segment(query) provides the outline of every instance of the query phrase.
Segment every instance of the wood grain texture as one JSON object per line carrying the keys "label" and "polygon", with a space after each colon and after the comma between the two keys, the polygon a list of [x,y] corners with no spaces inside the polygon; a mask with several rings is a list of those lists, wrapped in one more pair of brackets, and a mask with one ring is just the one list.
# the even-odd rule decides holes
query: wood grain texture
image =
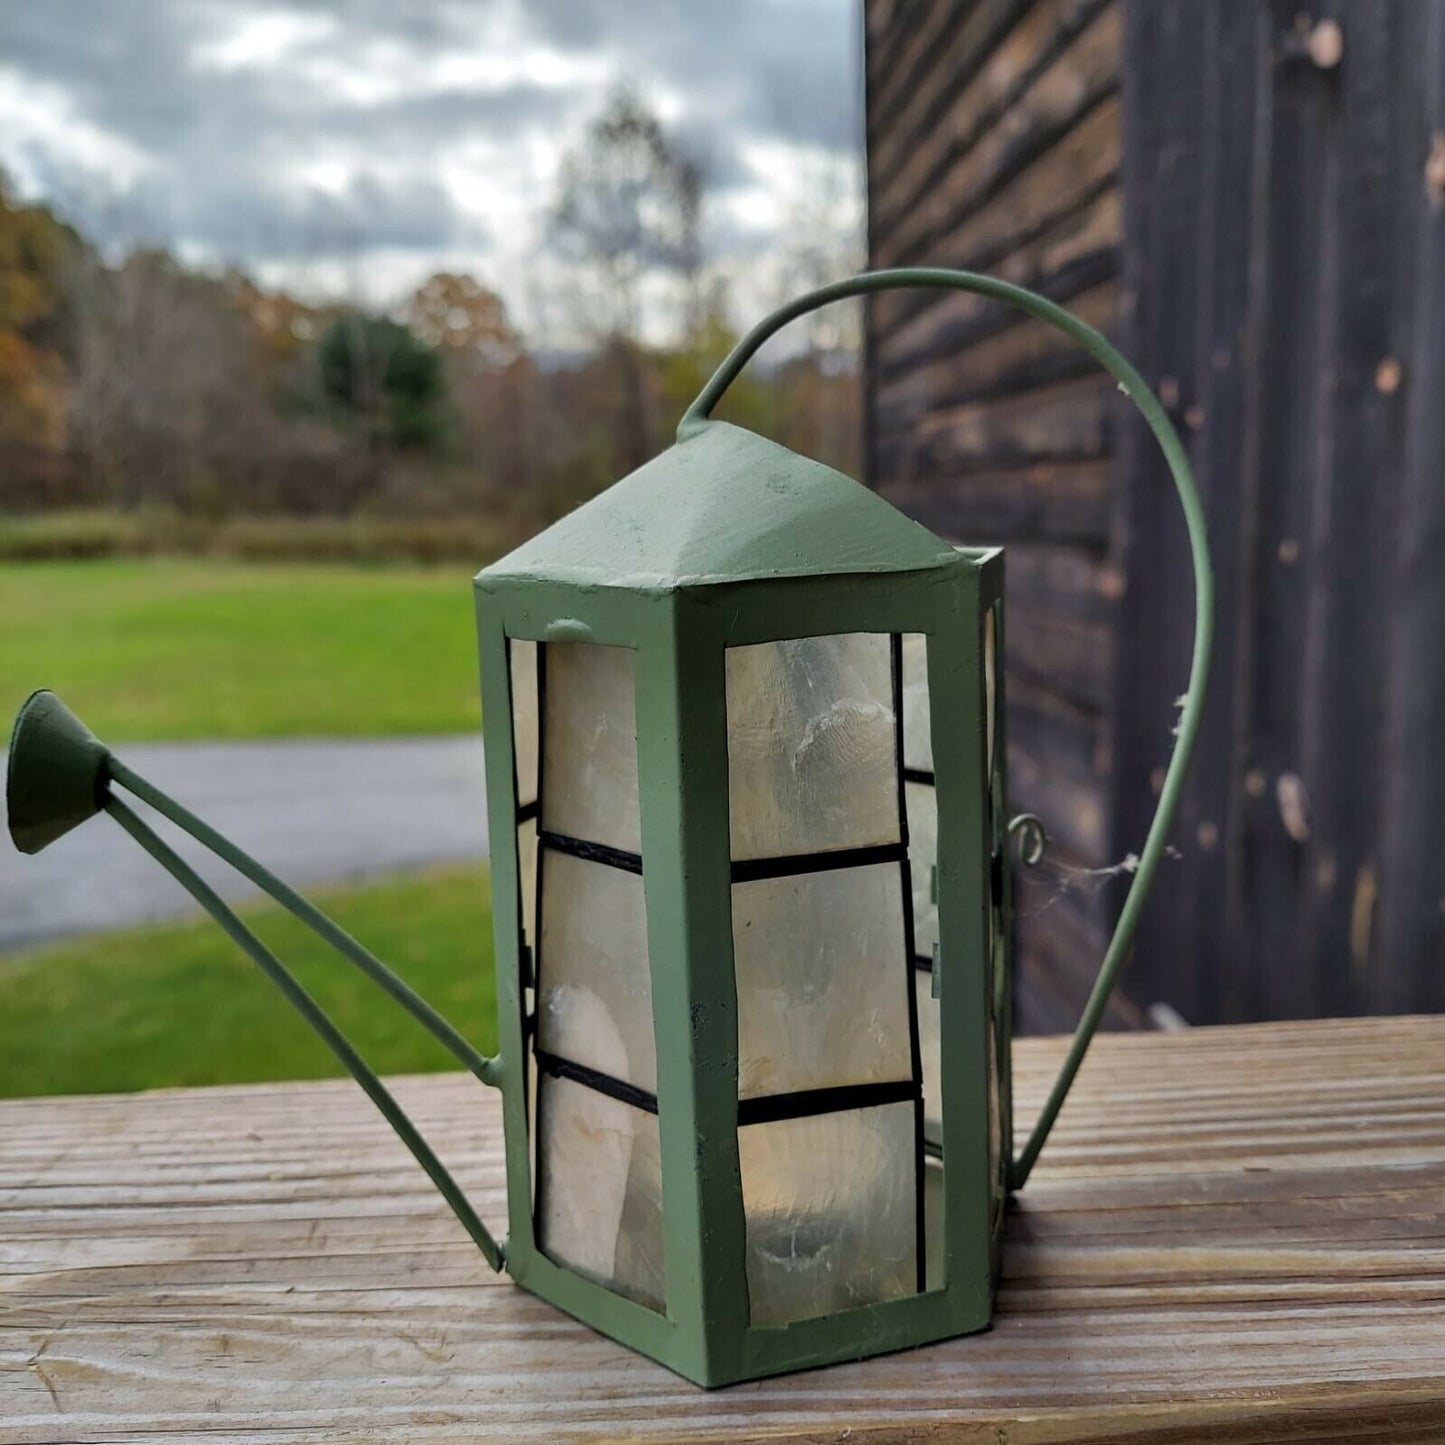
{"label": "wood grain texture", "polygon": [[[1445,1018],[1403,1018],[1104,1037],[1097,1042],[1036,1176],[1011,1211],[1004,1283],[992,1332],[895,1356],[707,1394],[595,1335],[492,1274],[362,1095],[342,1081],[0,1104],[0,1439],[19,1445],[64,1441],[451,1440],[935,1441],[1440,1440],[1445,1421]],[[497,1098],[459,1076],[398,1082],[400,1093],[491,1220],[503,1216]],[[1057,1039],[1017,1046],[1022,1119],[1032,1116],[1062,1049]]]}
{"label": "wood grain texture", "polygon": [[[1046,693],[1058,703],[1009,756],[1025,769],[1010,786],[1037,801],[1052,832],[1079,852],[1070,862],[1099,868],[1118,856],[1111,831],[1112,742],[1099,739],[1110,718],[1119,592],[1100,615],[1079,616],[1079,597],[1041,586],[1024,549],[1042,547],[1072,551],[1081,569],[1117,577],[1118,490],[1114,460],[1117,393],[1090,361],[1046,328],[996,303],[961,293],[901,291],[871,299],[865,336],[868,480],[882,495],[943,536],[972,544],[1007,544],[1008,711],[1011,737],[1017,717],[1014,685]],[[1120,310],[1121,55],[1125,12],[1120,0],[991,0],[917,8],[866,0],[869,237],[871,265],[940,264],[989,272],[1034,288],[1110,332]],[[1066,1022],[1067,1011],[1046,1001],[1076,996],[1098,948],[1076,953],[1068,978],[1052,977],[1067,938],[1103,942],[1105,918],[1097,896],[1053,891],[1045,925],[1024,917],[1018,932],[1019,1023]],[[1091,754],[1086,771],[1071,761],[1083,749]]]}
{"label": "wood grain texture", "polygon": [[[1440,388],[1445,347],[1445,209],[1424,182],[1430,149],[1445,131],[1445,8],[1431,0],[1331,0],[1309,12],[1348,38],[1340,66],[1322,68],[1295,54],[1297,5],[1150,0],[1125,6],[1123,349],[1173,400],[1207,510],[1219,602],[1210,698],[1174,835],[1190,862],[1167,909],[1149,909],[1138,937],[1139,956],[1158,971],[1143,984],[1194,1022],[1445,1008],[1445,767],[1438,741],[1445,696],[1445,573],[1439,565],[1445,425]],[[1117,437],[1130,603],[1119,626],[1115,751],[1116,837],[1139,838],[1154,803],[1152,776],[1168,757],[1170,712],[1181,674],[1158,661],[1183,656],[1194,625],[1182,530],[1151,438],[1126,418]]]}

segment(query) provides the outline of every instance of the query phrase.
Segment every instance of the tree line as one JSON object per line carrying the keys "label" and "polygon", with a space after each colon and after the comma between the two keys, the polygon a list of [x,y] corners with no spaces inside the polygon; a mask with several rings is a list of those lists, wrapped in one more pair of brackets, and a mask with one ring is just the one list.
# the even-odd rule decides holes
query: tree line
{"label": "tree line", "polygon": [[[523,526],[542,524],[637,466],[669,442],[675,419],[734,340],[725,279],[704,251],[707,167],[681,150],[637,97],[619,92],[563,159],[545,227],[570,315],[585,343],[563,357],[532,349],[494,290],[470,274],[437,273],[389,313],[302,297],[261,283],[241,270],[203,271],[159,249],[140,249],[114,262],[44,203],[20,203],[0,176],[0,513],[31,513],[63,508],[168,509],[190,516],[446,516],[505,510]],[[730,417],[856,474],[859,447],[856,348],[846,328],[810,333],[785,363],[746,375],[727,400]],[[795,284],[814,284],[848,266],[836,245],[825,254],[803,252]],[[666,345],[642,340],[648,308],[671,318]]]}

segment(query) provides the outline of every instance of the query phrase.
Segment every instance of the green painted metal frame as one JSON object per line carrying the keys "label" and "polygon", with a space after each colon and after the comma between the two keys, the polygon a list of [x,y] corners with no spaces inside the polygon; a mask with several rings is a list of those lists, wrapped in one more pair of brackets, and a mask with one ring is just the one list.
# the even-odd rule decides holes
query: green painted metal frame
{"label": "green painted metal frame", "polygon": [[[912,571],[751,581],[665,590],[585,588],[542,578],[479,576],[477,594],[493,870],[501,1056],[492,1073],[503,1090],[509,1197],[508,1270],[522,1286],[700,1384],[713,1386],[911,1346],[984,1328],[990,1320],[996,1257],[990,1217],[1000,1168],[987,1136],[986,1013],[991,1006],[985,961],[990,842],[985,807],[981,617],[1000,592],[1000,554],[960,552],[940,567]],[[945,1176],[945,1277],[942,1289],[765,1330],[750,1326],[738,1152],[737,1007],[733,959],[724,659],[729,646],[846,632],[926,633],[939,807],[941,1014]],[[550,1262],[533,1234],[509,667],[507,640],[585,640],[634,648],[643,867],[655,1018],[663,1199],[665,1317]]]}

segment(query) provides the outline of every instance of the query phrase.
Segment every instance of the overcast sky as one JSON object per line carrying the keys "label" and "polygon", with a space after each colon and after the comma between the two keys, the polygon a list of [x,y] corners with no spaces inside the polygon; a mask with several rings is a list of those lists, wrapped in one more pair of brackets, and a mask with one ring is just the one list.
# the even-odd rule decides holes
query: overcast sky
{"label": "overcast sky", "polygon": [[[552,197],[557,160],[618,83],[632,84],[708,165],[712,187],[704,218],[711,253],[756,292],[807,214],[811,226],[857,224],[861,98],[857,0],[281,0],[0,0],[0,163],[23,195],[48,199],[114,254],[137,241],[161,242],[195,263],[237,262],[271,282],[387,303],[439,268],[466,269],[500,290],[525,324],[543,315],[540,215]],[[833,198],[824,220],[815,220],[823,189]],[[774,298],[743,294],[739,304],[753,306]]]}

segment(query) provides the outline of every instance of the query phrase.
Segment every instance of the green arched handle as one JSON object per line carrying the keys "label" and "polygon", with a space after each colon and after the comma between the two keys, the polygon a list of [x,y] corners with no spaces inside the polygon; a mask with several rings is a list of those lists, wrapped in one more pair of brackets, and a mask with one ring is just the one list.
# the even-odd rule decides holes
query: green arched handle
{"label": "green arched handle", "polygon": [[1162,406],[1137,371],[1101,333],[1050,300],[1017,285],[970,272],[941,268],[903,268],[861,274],[803,295],[758,323],[737,343],[681,419],[677,435],[683,440],[705,423],[721,396],[762,344],[791,321],[832,302],[894,289],[945,289],[970,292],[1001,301],[1055,327],[1093,357],[1114,379],[1140,412],[1163,451],[1185,517],[1194,572],[1196,613],[1192,661],[1174,748],[1151,825],[1104,959],[1061,1069],[1025,1147],[1009,1168],[1009,1185],[1017,1190],[1025,1183],[1052,1128],[1099,1023],[1119,971],[1129,951],[1147,893],[1163,855],[1201,720],[1213,631],[1213,580],[1203,512],[1184,447]]}

